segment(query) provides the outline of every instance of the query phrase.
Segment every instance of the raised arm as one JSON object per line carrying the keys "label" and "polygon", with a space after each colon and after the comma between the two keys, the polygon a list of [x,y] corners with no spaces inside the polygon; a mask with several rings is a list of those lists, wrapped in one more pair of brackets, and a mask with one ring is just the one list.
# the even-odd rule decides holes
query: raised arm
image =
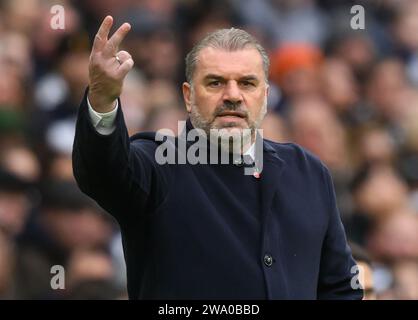
{"label": "raised arm", "polygon": [[[156,145],[151,135],[134,141],[130,141],[124,120],[120,100],[117,99],[121,93],[124,79],[134,63],[129,53],[125,51],[118,51],[119,45],[130,29],[130,25],[125,23],[108,39],[109,32],[113,21],[112,17],[107,16],[100,27],[94,41],[90,58],[89,71],[89,87],[81,103],[78,114],[73,150],[73,172],[80,189],[95,200],[106,210],[114,216],[121,222],[127,222],[132,214],[139,215],[145,211],[151,211],[161,200],[165,195],[170,175],[164,167],[157,164],[154,158],[154,152]],[[90,107],[99,114],[112,113],[112,125],[114,129],[105,134],[97,128],[97,119],[93,117]],[[117,113],[112,112],[118,103]]]}
{"label": "raised arm", "polygon": [[119,46],[131,28],[128,23],[122,24],[109,40],[108,37],[113,21],[112,16],[107,16],[103,21],[95,37],[90,57],[89,68],[89,91],[88,98],[94,110],[100,113],[104,113],[112,111],[116,105],[116,100],[121,94],[124,79],[133,66],[134,62],[130,54],[125,51],[119,51]]}

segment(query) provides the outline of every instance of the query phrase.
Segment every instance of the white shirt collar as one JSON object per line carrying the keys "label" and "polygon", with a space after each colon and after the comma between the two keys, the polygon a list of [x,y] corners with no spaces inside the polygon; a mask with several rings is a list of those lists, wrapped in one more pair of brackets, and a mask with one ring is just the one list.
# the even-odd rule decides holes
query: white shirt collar
{"label": "white shirt collar", "polygon": [[244,151],[244,155],[249,155],[254,162],[255,158],[255,143],[253,143],[247,150],[245,153]]}

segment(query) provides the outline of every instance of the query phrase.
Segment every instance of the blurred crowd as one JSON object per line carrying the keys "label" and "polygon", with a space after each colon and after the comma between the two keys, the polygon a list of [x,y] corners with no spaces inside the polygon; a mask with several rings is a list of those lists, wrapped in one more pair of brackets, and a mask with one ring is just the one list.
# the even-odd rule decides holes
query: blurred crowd
{"label": "blurred crowd", "polygon": [[[269,111],[263,124],[264,137],[279,142],[295,142],[317,155],[332,171],[341,216],[356,259],[364,268],[367,298],[390,299],[418,299],[418,0],[223,0],[1,0],[0,8],[0,299],[123,299],[127,297],[123,253],[119,231],[115,221],[77,188],[72,173],[71,155],[77,109],[88,82],[88,63],[92,40],[103,18],[109,13],[114,17],[116,27],[127,20],[133,27],[122,45],[131,54],[136,64],[126,79],[121,101],[129,133],[167,128],[177,131],[177,121],[186,119],[180,88],[184,78],[184,57],[196,41],[212,30],[234,26],[243,28],[253,34],[269,52],[271,61]],[[54,264],[65,267],[65,290],[51,290],[51,268]],[[356,3],[365,8],[365,29],[354,30],[349,26],[353,15],[349,10]],[[65,29],[51,29],[51,6],[61,4],[65,10]]]}

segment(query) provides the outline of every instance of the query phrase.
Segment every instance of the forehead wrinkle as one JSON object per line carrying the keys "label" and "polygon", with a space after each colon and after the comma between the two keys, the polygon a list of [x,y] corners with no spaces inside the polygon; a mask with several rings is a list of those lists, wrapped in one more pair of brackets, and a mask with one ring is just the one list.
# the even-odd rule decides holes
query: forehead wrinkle
{"label": "forehead wrinkle", "polygon": [[[198,56],[195,73],[199,73],[204,77],[209,74],[215,74],[223,77],[227,79],[232,78],[242,78],[247,76],[256,75],[260,80],[264,73],[263,67],[263,63],[260,53],[254,48],[250,48],[234,51],[230,51],[208,47],[201,50]],[[249,59],[255,62],[253,63],[248,63]]]}

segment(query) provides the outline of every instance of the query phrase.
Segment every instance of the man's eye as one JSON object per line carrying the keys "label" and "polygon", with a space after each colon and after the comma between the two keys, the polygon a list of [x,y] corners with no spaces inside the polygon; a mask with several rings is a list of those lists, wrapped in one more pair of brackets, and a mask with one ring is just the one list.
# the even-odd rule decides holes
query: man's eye
{"label": "man's eye", "polygon": [[217,87],[221,85],[221,82],[219,81],[211,81],[210,83],[209,81],[209,86],[213,87]]}
{"label": "man's eye", "polygon": [[242,81],[241,84],[243,87],[251,87],[255,86],[254,83],[253,83],[249,81]]}

